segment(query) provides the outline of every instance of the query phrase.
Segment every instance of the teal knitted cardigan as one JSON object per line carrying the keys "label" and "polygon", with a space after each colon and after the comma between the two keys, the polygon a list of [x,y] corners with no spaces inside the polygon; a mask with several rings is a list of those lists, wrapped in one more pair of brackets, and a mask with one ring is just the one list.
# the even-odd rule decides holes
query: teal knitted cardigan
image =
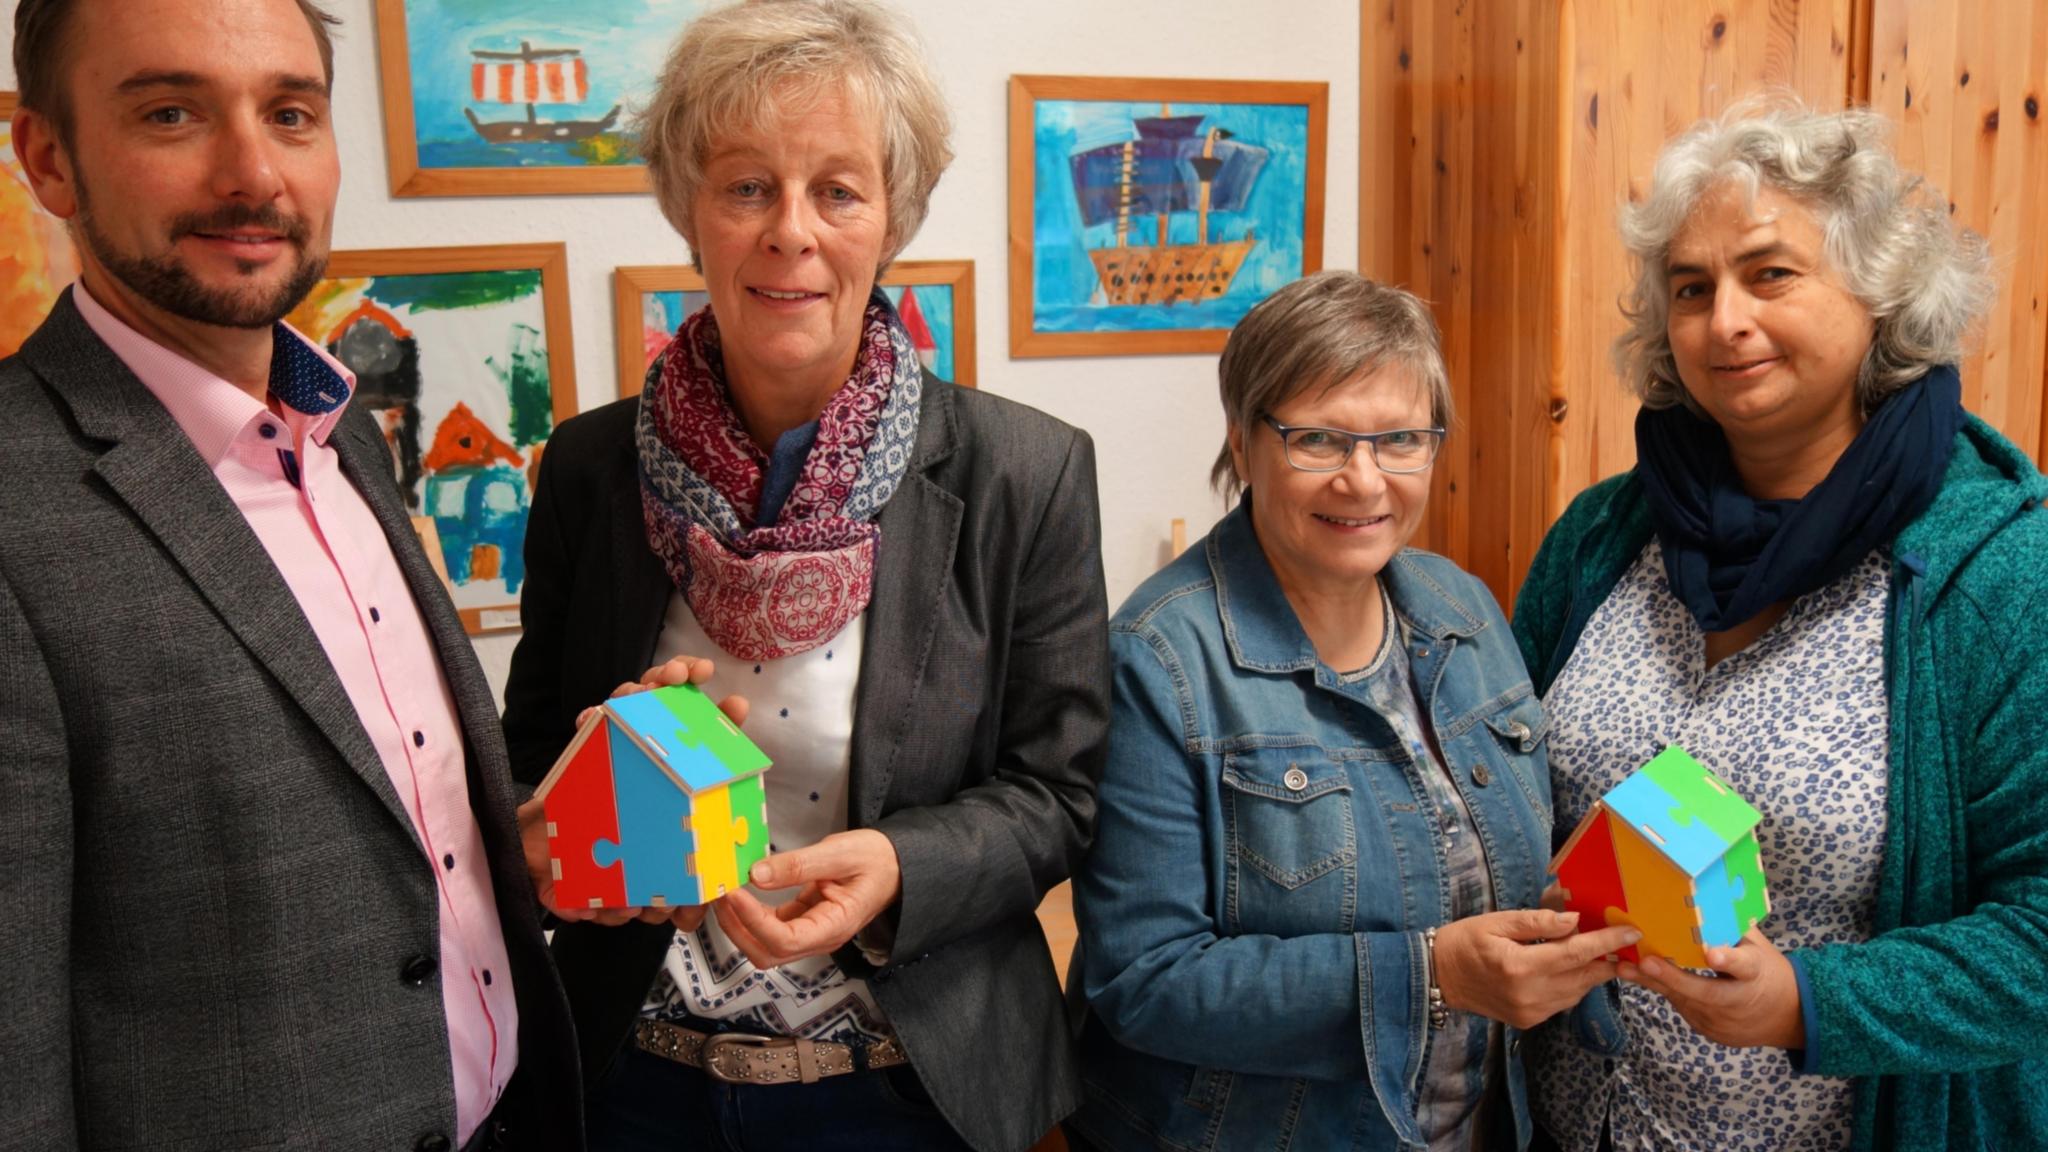
{"label": "teal knitted cardigan", "polygon": [[[2016,447],[1976,417],[1970,417],[1933,505],[1893,541],[1885,662],[1890,704],[1888,824],[1871,941],[1800,950],[1818,1030],[1815,1072],[1855,1078],[1853,1149],[1922,1151],[2038,1148],[2048,1132],[2048,753],[2048,536],[2048,482]],[[1548,692],[1590,618],[1649,540],[1653,531],[1639,480],[1629,471],[1583,492],[1549,532],[1518,595],[1512,626],[1539,694]]]}

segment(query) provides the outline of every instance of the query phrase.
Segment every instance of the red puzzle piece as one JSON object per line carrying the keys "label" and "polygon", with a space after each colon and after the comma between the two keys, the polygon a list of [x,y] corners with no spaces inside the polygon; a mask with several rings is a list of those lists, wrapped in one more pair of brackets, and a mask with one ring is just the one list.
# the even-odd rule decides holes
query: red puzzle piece
{"label": "red puzzle piece", "polygon": [[[1621,872],[1615,851],[1610,824],[1611,817],[1603,807],[1595,806],[1558,855],[1556,865],[1559,885],[1565,892],[1567,909],[1580,913],[1579,931],[1586,932],[1610,926],[1607,913],[1610,908],[1625,913],[1628,909]],[[1636,949],[1632,946],[1619,951],[1620,958],[1633,962],[1641,962]]]}
{"label": "red puzzle piece", "polygon": [[543,805],[549,826],[550,852],[555,873],[555,904],[559,908],[625,906],[626,888],[623,864],[620,860],[601,868],[592,858],[590,846],[600,840],[619,841],[620,834],[609,745],[604,724],[594,727],[547,795]]}

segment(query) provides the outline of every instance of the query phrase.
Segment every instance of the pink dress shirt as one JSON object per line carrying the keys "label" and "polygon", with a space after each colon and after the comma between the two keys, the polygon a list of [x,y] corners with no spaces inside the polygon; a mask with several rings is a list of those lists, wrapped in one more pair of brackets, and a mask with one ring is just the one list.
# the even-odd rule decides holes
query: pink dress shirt
{"label": "pink dress shirt", "polygon": [[[86,322],[166,408],[247,520],[297,600],[372,742],[426,852],[440,891],[439,964],[457,1107],[458,1146],[465,1145],[496,1104],[517,1063],[517,1003],[484,847],[467,791],[462,728],[435,647],[388,541],[367,502],[348,481],[327,438],[347,405],[314,416],[278,402],[276,413],[241,389],[136,332],[95,301],[80,282],[73,297]],[[304,342],[336,372],[338,386],[352,391],[353,375],[316,345]]]}

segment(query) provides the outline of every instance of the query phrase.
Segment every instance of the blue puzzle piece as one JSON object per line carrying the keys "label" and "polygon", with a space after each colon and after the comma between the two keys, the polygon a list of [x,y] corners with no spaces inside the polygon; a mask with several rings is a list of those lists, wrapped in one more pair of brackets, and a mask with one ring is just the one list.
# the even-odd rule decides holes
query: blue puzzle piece
{"label": "blue puzzle piece", "polygon": [[1636,772],[1603,796],[1604,803],[1635,831],[1645,834],[1667,857],[1689,876],[1696,877],[1721,858],[1729,846],[1702,822],[1694,818],[1677,800],[1646,773]]}
{"label": "blue puzzle piece", "polygon": [[616,724],[605,725],[611,749],[621,842],[598,841],[592,855],[602,866],[611,863],[599,851],[623,861],[628,904],[651,907],[658,899],[669,906],[701,904],[698,881],[690,874],[688,864],[694,838],[683,827],[690,808],[690,799]]}
{"label": "blue puzzle piece", "polygon": [[1725,860],[1718,859],[1695,878],[1694,902],[1701,915],[1701,937],[1704,947],[1732,947],[1740,940],[1745,930],[1737,915],[1738,902],[1745,892],[1746,883],[1743,877],[1730,874]]}
{"label": "blue puzzle piece", "polygon": [[658,747],[670,768],[694,793],[729,783],[733,773],[718,760],[701,738],[689,732],[680,719],[650,691],[616,698],[608,702],[612,712],[652,746]]}

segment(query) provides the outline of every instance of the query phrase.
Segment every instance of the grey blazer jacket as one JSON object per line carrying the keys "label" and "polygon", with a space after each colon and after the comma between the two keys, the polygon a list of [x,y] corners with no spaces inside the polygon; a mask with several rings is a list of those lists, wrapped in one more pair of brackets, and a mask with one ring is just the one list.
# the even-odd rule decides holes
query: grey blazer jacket
{"label": "grey blazer jacket", "polygon": [[[18,355],[0,362],[0,821],[7,865],[0,873],[0,966],[12,991],[0,1038],[0,1149],[172,1150],[433,1148],[454,1137],[455,1106],[437,959],[439,899],[430,861],[314,632],[257,537],[170,415],[84,323],[67,293]],[[368,415],[352,407],[329,441],[382,524],[436,642],[466,733],[469,794],[485,840],[519,1008],[519,1070],[506,1098],[529,1108],[511,1123],[522,1148],[581,1148],[573,1032],[543,939],[514,824],[512,782],[490,692],[457,617],[418,545],[391,479],[388,451]]]}
{"label": "grey blazer jacket", "polygon": [[[1094,789],[1105,747],[1109,692],[1106,615],[1092,444],[1085,434],[1030,408],[927,377],[910,471],[877,520],[881,532],[858,689],[851,761],[852,824],[882,830],[896,846],[903,874],[891,963],[875,970],[850,946],[835,957],[847,972],[867,978],[938,1108],[971,1145],[988,1152],[1025,1148],[1078,1105],[1078,1081],[1050,951],[1034,914],[1041,897],[1079,864],[1093,828]],[[506,730],[518,779],[537,783],[572,736],[576,713],[649,667],[673,586],[647,544],[632,438],[638,399],[623,400],[562,424],[545,454],[527,539],[524,630],[507,689]],[[595,1081],[626,1039],[674,933],[667,927],[571,925],[557,931],[553,947],[575,1010],[587,1076]]]}

